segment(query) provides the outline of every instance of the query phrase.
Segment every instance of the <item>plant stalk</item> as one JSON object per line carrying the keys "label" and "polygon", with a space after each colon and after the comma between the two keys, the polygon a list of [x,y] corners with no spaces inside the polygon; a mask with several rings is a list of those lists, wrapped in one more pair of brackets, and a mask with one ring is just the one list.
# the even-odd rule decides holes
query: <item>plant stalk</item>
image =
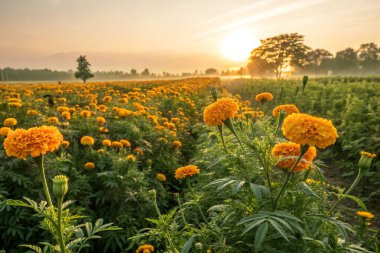
{"label": "plant stalk", "polygon": [[45,195],[48,204],[51,208],[53,206],[50,194],[47,183],[46,179],[45,170],[44,172],[44,167],[43,163],[44,157],[43,155],[39,156],[34,158],[34,159],[39,168],[41,178]]}

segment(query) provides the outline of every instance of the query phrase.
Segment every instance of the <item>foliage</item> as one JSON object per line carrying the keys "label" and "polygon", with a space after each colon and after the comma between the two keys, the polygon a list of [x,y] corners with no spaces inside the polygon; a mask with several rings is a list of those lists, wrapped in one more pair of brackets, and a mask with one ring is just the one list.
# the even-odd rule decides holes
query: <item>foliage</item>
{"label": "foliage", "polygon": [[77,61],[78,65],[77,67],[77,71],[74,74],[76,79],[77,78],[83,80],[84,84],[90,77],[91,79],[94,75],[91,72],[89,67],[91,66],[91,65],[86,58],[86,56],[82,56],[82,55],[78,57],[76,61]]}

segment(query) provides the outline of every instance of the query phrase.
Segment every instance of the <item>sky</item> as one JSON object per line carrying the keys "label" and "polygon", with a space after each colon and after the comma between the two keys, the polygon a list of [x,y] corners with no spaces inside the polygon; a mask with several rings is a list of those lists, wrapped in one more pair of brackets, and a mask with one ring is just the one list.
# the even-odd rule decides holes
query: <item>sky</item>
{"label": "sky", "polygon": [[196,70],[204,71],[208,67],[223,69],[245,66],[250,50],[258,46],[260,40],[283,33],[297,32],[305,36],[305,44],[313,48],[324,48],[333,53],[348,47],[358,48],[361,43],[372,42],[380,45],[380,0],[212,0],[23,0],[0,0],[0,69],[7,66],[19,68],[47,68],[60,70],[75,69],[76,65],[75,59],[81,54],[85,54],[91,63],[93,70],[119,70],[128,71],[132,68],[139,69],[148,68],[153,72],[192,72]]}

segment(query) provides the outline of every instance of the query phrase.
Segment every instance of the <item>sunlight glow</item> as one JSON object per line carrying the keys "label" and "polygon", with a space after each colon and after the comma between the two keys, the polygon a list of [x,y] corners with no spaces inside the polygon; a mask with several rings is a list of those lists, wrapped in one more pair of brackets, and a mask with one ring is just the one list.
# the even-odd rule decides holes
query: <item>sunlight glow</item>
{"label": "sunlight glow", "polygon": [[252,32],[243,30],[241,30],[232,33],[226,36],[222,41],[221,48],[221,52],[224,57],[231,60],[236,61],[244,61],[248,59],[252,50],[260,45],[259,41],[253,37]]}

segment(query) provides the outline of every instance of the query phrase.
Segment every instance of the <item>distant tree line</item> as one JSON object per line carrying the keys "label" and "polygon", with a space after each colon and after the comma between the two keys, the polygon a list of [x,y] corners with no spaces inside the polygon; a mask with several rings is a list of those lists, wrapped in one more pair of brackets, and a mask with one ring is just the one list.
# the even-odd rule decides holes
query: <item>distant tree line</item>
{"label": "distant tree line", "polygon": [[265,39],[261,41],[261,45],[252,51],[250,57],[250,61],[247,66],[249,72],[252,76],[269,77],[275,76],[280,79],[283,73],[317,75],[325,76],[328,75],[380,75],[380,48],[374,43],[364,43],[357,49],[349,48],[339,51],[334,55],[325,49],[312,49],[304,44],[304,36],[296,33],[290,34],[283,34]]}

